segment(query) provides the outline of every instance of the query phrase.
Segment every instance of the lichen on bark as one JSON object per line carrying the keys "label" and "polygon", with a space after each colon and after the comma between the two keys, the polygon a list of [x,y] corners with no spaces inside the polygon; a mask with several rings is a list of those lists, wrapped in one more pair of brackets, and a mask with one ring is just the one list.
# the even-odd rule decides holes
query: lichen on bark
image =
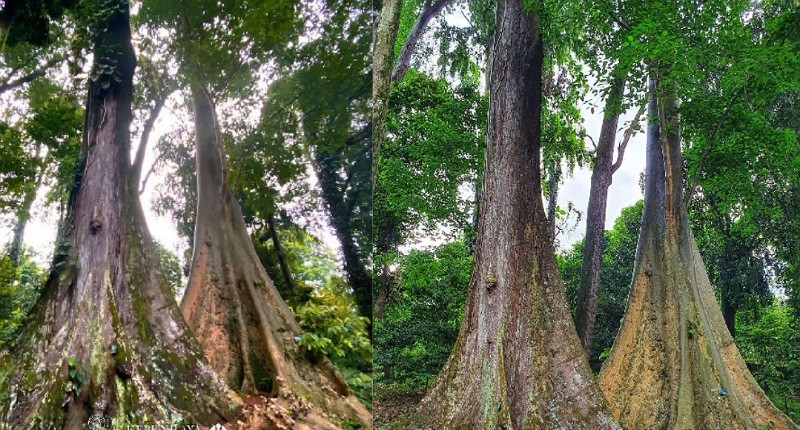
{"label": "lichen on bark", "polygon": [[605,402],[595,383],[577,336],[566,301],[564,286],[557,269],[552,241],[541,198],[540,158],[543,49],[538,17],[525,8],[522,0],[504,0],[499,3],[490,79],[489,127],[475,258],[462,325],[450,357],[417,411],[405,424],[410,428],[437,429],[523,429],[546,428],[577,429],[619,429],[607,412]]}
{"label": "lichen on bark", "polygon": [[[130,137],[132,80],[136,62],[131,39],[127,0],[99,2],[92,79],[89,84],[80,170],[69,201],[68,216],[60,229],[57,250],[46,286],[12,349],[13,360],[3,360],[4,382],[0,405],[0,421],[14,428],[82,428],[92,415],[104,415],[120,426],[127,424],[171,424],[178,415],[183,421],[206,425],[232,421],[239,413],[240,401],[202,360],[202,353],[191,336],[161,272],[134,185],[130,179]],[[190,363],[179,368],[164,365],[172,360]]]}
{"label": "lichen on bark", "polygon": [[755,429],[759,428],[790,429],[798,428],[772,404],[750,374],[726,327],[689,225],[688,214],[683,204],[683,189],[679,107],[674,87],[657,88],[656,79],[651,79],[650,85],[644,208],[631,289],[623,324],[599,376],[600,387],[609,402],[612,414],[625,429]]}
{"label": "lichen on bark", "polygon": [[[229,189],[225,154],[212,97],[201,85],[193,85],[198,193],[198,201],[191,272],[181,307],[185,318],[200,342],[211,366],[232,389],[247,395],[259,395],[266,400],[268,409],[297,411],[291,417],[292,426],[316,428],[339,428],[349,421],[366,428],[371,427],[371,415],[364,405],[350,392],[346,383],[327,359],[312,360],[310,354],[294,339],[302,332],[293,314],[279,294],[258,258],[246,228],[239,204]],[[283,414],[271,413],[272,426],[288,420]]]}

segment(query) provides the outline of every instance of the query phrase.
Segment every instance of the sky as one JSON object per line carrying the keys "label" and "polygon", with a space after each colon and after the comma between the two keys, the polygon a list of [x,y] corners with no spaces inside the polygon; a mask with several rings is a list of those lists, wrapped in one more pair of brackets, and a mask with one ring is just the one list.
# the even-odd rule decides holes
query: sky
{"label": "sky", "polygon": [[[169,216],[159,216],[152,208],[152,203],[157,198],[156,188],[164,181],[170,180],[166,172],[156,170],[150,177],[140,198],[147,224],[152,237],[163,246],[176,254],[181,259],[187,246],[178,235],[176,224]],[[32,218],[29,222],[25,231],[25,244],[34,250],[36,262],[46,267],[50,262],[57,228],[58,212],[56,207],[45,208],[43,202],[47,189],[42,188],[38,195],[33,210]],[[170,98],[155,124],[146,150],[143,171],[143,177],[157,157],[156,142],[175,128],[181,119],[175,114],[181,110],[178,99],[180,95],[177,91]],[[335,250],[337,255],[341,255],[338,241],[330,225],[315,223],[306,227],[328,247]],[[11,242],[13,225],[1,225],[0,230],[0,246]],[[140,140],[140,130],[133,126],[131,141],[134,145],[131,151],[132,157]],[[312,185],[316,185],[316,177],[311,168],[310,180]]]}
{"label": "sky", "polygon": [[[645,153],[644,134],[639,132],[630,139],[621,168],[615,173],[609,192],[607,208],[606,229],[611,228],[622,209],[633,204],[642,197],[639,185],[639,177],[644,168]],[[567,249],[583,237],[585,230],[585,214],[590,187],[591,169],[587,166],[575,170],[572,175],[565,176],[558,199],[559,206],[565,208],[571,203],[584,214],[575,228],[562,234],[559,240],[561,250]],[[160,183],[169,179],[164,172],[157,171],[151,176],[144,191],[140,197],[149,229],[153,237],[166,248],[181,256],[186,246],[178,236],[176,226],[168,216],[158,216],[152,209],[152,203],[156,196],[155,190]],[[33,217],[26,228],[25,244],[34,249],[40,263],[48,263],[55,239],[57,218],[56,208],[44,209],[42,202],[45,189],[41,191],[34,208]],[[160,137],[170,132],[181,120],[172,112],[179,112],[181,108],[177,99],[179,93],[174,93],[155,124],[145,156],[144,171],[148,170],[156,158],[155,144]],[[590,106],[603,106],[603,100],[590,98],[581,104],[583,125],[589,135],[597,142],[602,122],[602,109],[591,110]],[[339,250],[339,244],[330,225],[311,226],[313,232],[330,248]],[[621,140],[623,131],[635,114],[635,106],[620,119],[617,143]],[[10,225],[0,226],[0,244],[10,242],[12,234]],[[449,23],[457,25],[467,25],[466,19],[459,12],[446,16]],[[132,142],[139,143],[138,129],[133,129]],[[312,183],[317,182],[312,170],[310,176]],[[428,245],[437,240],[429,240],[421,242]],[[587,139],[587,148],[591,148],[591,142]],[[260,86],[268,84],[261,81]]]}

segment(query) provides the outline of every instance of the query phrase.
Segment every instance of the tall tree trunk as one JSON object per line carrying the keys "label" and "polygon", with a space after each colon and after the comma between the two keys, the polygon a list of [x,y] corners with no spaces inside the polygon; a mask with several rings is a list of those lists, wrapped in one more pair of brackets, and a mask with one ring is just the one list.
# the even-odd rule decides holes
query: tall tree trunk
{"label": "tall tree trunk", "polygon": [[[296,339],[302,332],[293,315],[277,291],[258,258],[246,228],[239,204],[229,191],[225,155],[211,96],[201,87],[193,85],[192,92],[194,107],[198,200],[191,271],[181,307],[184,317],[198,338],[211,366],[231,388],[246,393],[271,392],[270,407],[274,412],[270,417],[275,426],[298,426],[293,428],[335,428],[345,420],[353,420],[369,426],[370,413],[349,391],[346,383],[326,358],[312,359]],[[301,411],[299,416],[292,416],[290,411]]]}
{"label": "tall tree trunk", "polygon": [[[623,323],[610,356],[602,368],[599,378],[600,387],[610,404],[612,413],[624,428],[635,429],[665,428],[674,429],[755,429],[761,426],[778,429],[797,429],[796,425],[772,405],[752,377],[726,328],[689,225],[687,212],[683,200],[683,186],[678,107],[673,88],[659,92],[662,102],[656,98],[656,84],[650,83],[649,117],[644,207],[631,291]],[[666,128],[666,136],[659,133]]]}
{"label": "tall tree trunk", "polygon": [[[83,428],[92,414],[113,418],[115,427],[136,424],[168,425],[180,419],[208,426],[236,418],[240,402],[203,360],[202,354],[184,322],[161,270],[130,173],[130,136],[132,80],[136,62],[131,40],[127,1],[106,2],[99,19],[94,48],[94,71],[100,78],[89,83],[80,173],[70,199],[68,216],[47,284],[13,351],[14,363],[0,366],[7,396],[0,398],[1,421],[13,428]],[[114,74],[99,73],[102,65]]]}
{"label": "tall tree trunk", "polygon": [[556,262],[541,197],[540,156],[543,50],[538,17],[524,10],[523,0],[503,0],[498,6],[494,59],[492,65],[486,161],[476,254],[462,326],[451,355],[413,419],[421,428],[486,429],[560,428],[565,429],[586,429],[619,428],[606,412],[603,398],[596,386],[573,325]]}
{"label": "tall tree trunk", "polygon": [[425,32],[431,20],[446,7],[454,1],[452,0],[426,0],[423,5],[420,14],[411,29],[402,47],[391,77],[392,81],[397,82],[401,82],[410,66],[412,56],[422,36]]}
{"label": "tall tree trunk", "polygon": [[597,147],[595,151],[589,198],[587,209],[586,230],[579,289],[577,299],[576,328],[588,358],[591,354],[591,344],[596,316],[604,238],[608,190],[612,182],[614,149],[624,87],[624,80],[618,78],[612,85],[604,109],[604,115]]}
{"label": "tall tree trunk", "polygon": [[[31,214],[31,210],[42,181],[49,157],[47,157],[42,163],[41,168],[37,169],[34,182],[26,191],[21,205],[17,212],[17,221],[13,233],[13,237],[8,254],[12,263],[15,267],[19,264],[19,259],[24,241],[24,233]],[[41,153],[42,145],[38,143],[35,150],[34,159],[38,161]]]}
{"label": "tall tree trunk", "polygon": [[322,194],[321,195],[327,206],[331,217],[332,225],[341,245],[344,259],[344,269],[353,291],[359,314],[372,319],[372,277],[366,268],[354,236],[350,221],[351,213],[344,199],[344,193],[340,184],[338,169],[340,163],[336,152],[321,149],[315,153],[315,162]]}
{"label": "tall tree trunk", "polygon": [[373,57],[372,68],[373,81],[372,104],[372,130],[373,138],[372,167],[373,183],[376,183],[381,143],[383,138],[388,105],[388,100],[392,83],[391,78],[394,61],[394,52],[403,0],[382,0],[375,33],[372,53]]}
{"label": "tall tree trunk", "polygon": [[274,214],[270,214],[267,221],[269,231],[281,271],[287,290],[292,292],[292,295],[296,296],[298,294],[294,290],[294,284],[289,267],[286,260],[275,225]]}

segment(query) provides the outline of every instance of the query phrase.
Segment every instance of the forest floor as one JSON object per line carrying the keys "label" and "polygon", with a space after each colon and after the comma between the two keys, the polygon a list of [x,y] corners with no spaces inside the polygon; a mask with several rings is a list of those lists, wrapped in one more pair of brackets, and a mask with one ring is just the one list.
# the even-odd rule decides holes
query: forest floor
{"label": "forest floor", "polygon": [[381,384],[375,384],[374,389],[374,393],[375,397],[373,405],[373,429],[378,430],[389,428],[397,420],[401,418],[408,417],[416,408],[425,393],[422,391],[414,391],[406,392],[393,389],[389,389]]}

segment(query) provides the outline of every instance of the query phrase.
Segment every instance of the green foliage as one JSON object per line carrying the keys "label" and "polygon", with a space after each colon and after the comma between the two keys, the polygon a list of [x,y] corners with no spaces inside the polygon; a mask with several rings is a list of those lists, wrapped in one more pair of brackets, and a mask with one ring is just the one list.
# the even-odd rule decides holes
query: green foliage
{"label": "green foliage", "polygon": [[[475,184],[483,151],[482,132],[486,114],[486,99],[479,94],[476,82],[464,82],[455,88],[442,79],[433,79],[411,68],[403,82],[396,86],[391,93],[387,121],[388,138],[383,144],[379,177],[375,198],[375,228],[379,243],[389,241],[396,246],[402,242],[402,237],[418,227],[436,229],[443,225],[455,227],[455,235],[470,225],[472,199],[462,193],[461,187]],[[379,244],[384,252],[390,248]]]}
{"label": "green foliage", "polygon": [[249,1],[233,0],[217,1],[207,0],[182,3],[153,0],[142,2],[142,8],[135,20],[153,29],[160,27],[170,29],[176,35],[168,41],[170,50],[179,61],[183,82],[210,86],[212,93],[219,94],[225,93],[245,95],[252,83],[254,71],[269,58],[275,55],[277,49],[296,39],[298,31],[302,28],[299,13],[301,8],[296,0],[273,0]]}
{"label": "green foliage", "polygon": [[775,405],[796,422],[800,417],[800,320],[792,315],[792,310],[778,299],[771,304],[760,309],[741,313],[737,321],[738,330],[736,344],[751,373]]}
{"label": "green foliage", "polygon": [[160,263],[161,269],[173,294],[177,296],[182,287],[182,271],[179,259],[175,254],[156,241],[155,246],[157,255]]}
{"label": "green foliage", "polygon": [[23,248],[16,268],[6,253],[0,255],[0,348],[7,347],[15,341],[15,335],[24,319],[38,298],[44,281],[44,272],[36,263],[30,250]]}
{"label": "green foliage", "polygon": [[375,320],[374,336],[376,349],[375,366],[378,370],[377,381],[383,384],[397,384],[408,387],[424,387],[428,381],[435,378],[449,355],[460,328],[473,259],[463,241],[447,243],[431,251],[413,251],[399,260],[398,277],[391,302],[386,306],[384,318]]}
{"label": "green foliage", "polygon": [[25,144],[22,132],[16,128],[0,122],[0,211],[16,205],[25,191],[25,186],[33,175],[35,164],[25,152]]}
{"label": "green foliage", "polygon": [[342,372],[348,383],[357,396],[369,406],[372,402],[372,379],[369,374],[371,372],[373,351],[367,328],[368,318],[360,316],[356,310],[355,303],[344,280],[335,276],[325,285],[316,289],[308,301],[295,308],[295,315],[304,331],[294,339],[315,355],[328,357]]}

